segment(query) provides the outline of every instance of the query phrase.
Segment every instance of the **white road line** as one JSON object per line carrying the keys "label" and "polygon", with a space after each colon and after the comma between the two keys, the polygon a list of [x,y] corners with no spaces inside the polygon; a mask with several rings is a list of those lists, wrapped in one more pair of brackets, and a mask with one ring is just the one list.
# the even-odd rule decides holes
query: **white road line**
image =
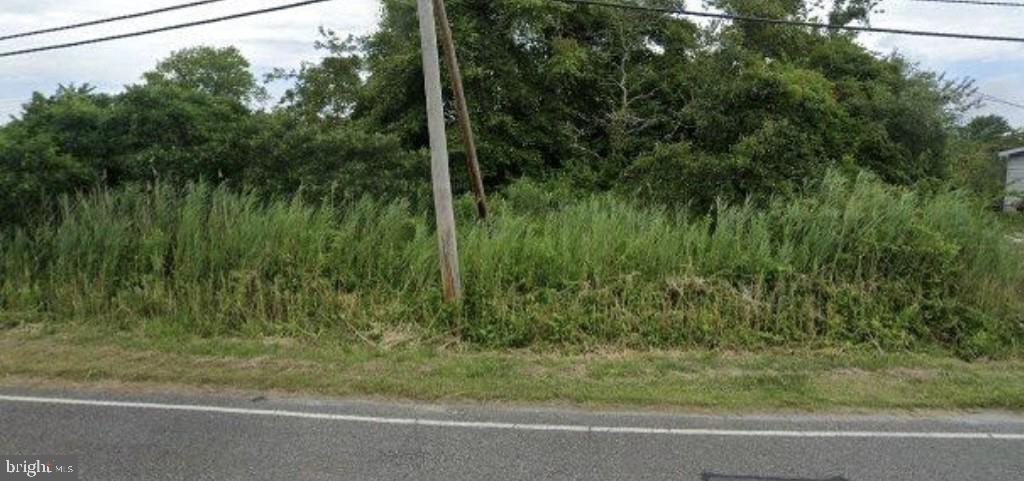
{"label": "white road line", "polygon": [[687,429],[569,425],[533,424],[458,421],[410,418],[397,418],[276,410],[267,410],[209,406],[56,398],[33,397],[0,395],[0,401],[16,403],[27,403],[141,409],[278,417],[392,425],[406,425],[447,428],[509,430],[648,435],[724,437],[809,438],[883,438],[949,440],[991,440],[1024,441],[1024,434],[983,432],[896,432],[874,431],[806,431],[760,430]]}

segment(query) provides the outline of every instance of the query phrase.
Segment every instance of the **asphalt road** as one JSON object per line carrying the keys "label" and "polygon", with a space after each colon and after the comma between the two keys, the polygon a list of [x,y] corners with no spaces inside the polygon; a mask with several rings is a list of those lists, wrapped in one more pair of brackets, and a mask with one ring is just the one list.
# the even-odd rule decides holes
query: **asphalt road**
{"label": "asphalt road", "polygon": [[137,394],[0,387],[0,455],[77,455],[82,480],[569,480],[627,479],[733,481],[1024,480],[1024,418],[1003,414],[979,414],[941,417],[907,416],[714,416],[406,404],[174,394]]}

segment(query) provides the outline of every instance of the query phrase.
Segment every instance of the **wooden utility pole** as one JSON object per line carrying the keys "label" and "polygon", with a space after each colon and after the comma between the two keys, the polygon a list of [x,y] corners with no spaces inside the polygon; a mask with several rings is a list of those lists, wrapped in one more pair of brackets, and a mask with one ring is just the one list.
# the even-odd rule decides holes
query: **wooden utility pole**
{"label": "wooden utility pole", "polygon": [[418,0],[418,16],[421,38],[423,66],[431,157],[432,180],[440,255],[440,263],[445,301],[452,302],[461,300],[461,285],[450,176],[447,143],[443,114],[443,104],[441,88],[440,65],[432,0]]}
{"label": "wooden utility pole", "polygon": [[458,60],[449,19],[447,14],[444,0],[433,0],[440,37],[447,65],[452,79],[457,115],[462,135],[466,158],[466,164],[473,193],[475,197],[478,218],[482,220],[487,218],[488,214],[487,201],[478,160],[476,146],[462,80],[461,71]]}

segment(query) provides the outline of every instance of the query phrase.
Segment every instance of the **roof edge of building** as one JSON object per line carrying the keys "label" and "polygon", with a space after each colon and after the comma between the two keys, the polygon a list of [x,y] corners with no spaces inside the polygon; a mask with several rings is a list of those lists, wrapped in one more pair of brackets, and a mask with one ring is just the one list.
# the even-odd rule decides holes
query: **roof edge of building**
{"label": "roof edge of building", "polygon": [[1003,151],[998,153],[999,157],[1006,158],[1020,155],[1024,154],[1024,147],[1013,149]]}

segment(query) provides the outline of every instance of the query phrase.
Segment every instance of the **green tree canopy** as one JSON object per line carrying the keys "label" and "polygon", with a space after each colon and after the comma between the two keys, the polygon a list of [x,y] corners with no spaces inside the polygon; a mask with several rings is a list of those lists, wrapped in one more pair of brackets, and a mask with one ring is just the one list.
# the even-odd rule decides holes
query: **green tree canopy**
{"label": "green tree canopy", "polygon": [[326,56],[318,63],[305,62],[296,70],[277,69],[267,77],[268,81],[289,81],[293,84],[284,94],[280,104],[285,110],[298,115],[308,122],[330,121],[337,122],[348,118],[358,102],[363,83],[362,78],[362,59],[358,54],[358,43],[353,36],[342,40],[332,31],[320,28],[321,39],[314,44],[317,50],[325,52]]}
{"label": "green tree canopy", "polygon": [[962,132],[965,138],[976,141],[991,142],[997,142],[1005,139],[1015,132],[1006,119],[997,115],[985,115],[974,118],[963,127]]}
{"label": "green tree canopy", "polygon": [[[772,197],[794,195],[817,183],[828,169],[868,170],[889,183],[910,184],[924,180],[947,179],[994,197],[998,191],[1001,166],[992,160],[994,151],[1022,140],[1003,119],[983,116],[961,127],[960,122],[974,95],[972,84],[922,70],[897,55],[878,56],[858,44],[853,35],[832,30],[726,21],[699,24],[657,12],[630,11],[536,0],[447,0],[486,182],[492,190],[520,177],[559,177],[582,189],[639,192],[666,203],[708,209],[720,199],[763,201]],[[384,0],[380,28],[366,38],[342,38],[323,28],[317,45],[324,57],[291,70],[278,69],[267,79],[290,82],[278,106],[269,112],[251,108],[266,94],[238,49],[200,46],[175,52],[144,75],[144,82],[116,94],[99,94],[87,86],[63,86],[53,95],[36,94],[21,117],[0,129],[0,174],[10,190],[39,201],[99,183],[216,181],[273,195],[305,190],[319,196],[414,196],[426,183],[422,151],[428,146],[416,8],[409,0]],[[826,4],[815,0],[715,0],[713,5],[731,13],[842,24],[869,21],[877,0],[843,0]],[[623,0],[658,8],[682,8],[684,0]],[[460,165],[459,130],[452,127],[453,165]],[[456,190],[469,188],[460,169],[454,169]]]}
{"label": "green tree canopy", "polygon": [[[623,185],[623,176],[638,180],[653,158],[664,159],[668,152],[693,152],[706,166],[691,171],[702,192],[675,189],[681,199],[759,196],[796,192],[830,166],[847,165],[871,170],[889,182],[908,183],[947,175],[949,133],[971,91],[970,83],[952,81],[918,68],[898,56],[880,57],[859,46],[850,34],[787,26],[718,22],[706,27],[660,14],[524,0],[448,0],[486,179],[493,187],[519,176],[567,175],[589,188],[605,189]],[[332,85],[342,85],[347,117],[373,131],[395,134],[408,149],[427,146],[422,96],[422,80],[414,3],[401,0],[385,0],[381,28],[362,42],[361,49],[330,53],[345,65],[345,77],[331,76]],[[734,13],[792,19],[814,19],[813,12],[824,12],[832,22],[867,21],[877,0],[842,0],[829,11],[804,0],[719,1],[715,5]],[[323,68],[296,73],[301,86],[322,81]],[[685,4],[676,0],[633,0],[636,4],[678,9]],[[687,147],[658,150],[669,143]],[[357,62],[367,80],[355,74]],[[321,98],[313,106],[331,105]],[[644,168],[632,169],[641,158]]]}
{"label": "green tree canopy", "polygon": [[266,91],[258,82],[250,70],[250,64],[237,48],[233,47],[220,48],[203,46],[180,50],[158,63],[155,69],[144,74],[146,82],[154,85],[169,84],[211,95],[234,100],[243,103],[248,103],[260,100],[266,96]]}

